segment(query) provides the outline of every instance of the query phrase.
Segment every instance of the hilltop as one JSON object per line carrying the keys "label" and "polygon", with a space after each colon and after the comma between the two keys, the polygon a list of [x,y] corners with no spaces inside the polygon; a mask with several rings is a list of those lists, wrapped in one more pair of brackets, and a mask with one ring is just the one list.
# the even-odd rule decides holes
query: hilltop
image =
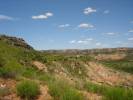
{"label": "hilltop", "polygon": [[37,51],[23,40],[25,39],[2,35],[0,37],[0,100],[19,100],[23,99],[34,100],[105,100],[103,99],[110,100],[133,100],[133,48],[111,48],[78,50],[77,49],[69,50],[47,50]]}
{"label": "hilltop", "polygon": [[26,43],[24,39],[20,38],[12,37],[13,36],[0,35],[0,41],[3,41],[10,45],[18,47],[22,47],[28,49],[33,49],[31,46]]}

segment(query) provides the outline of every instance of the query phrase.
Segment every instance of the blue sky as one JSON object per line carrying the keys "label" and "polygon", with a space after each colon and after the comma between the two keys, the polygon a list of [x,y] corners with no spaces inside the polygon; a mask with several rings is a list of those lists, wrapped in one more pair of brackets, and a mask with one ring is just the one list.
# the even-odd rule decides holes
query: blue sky
{"label": "blue sky", "polygon": [[0,0],[0,34],[5,34],[24,38],[26,41],[36,49],[40,50],[43,49],[85,49],[95,48],[118,47],[133,47],[133,0]]}

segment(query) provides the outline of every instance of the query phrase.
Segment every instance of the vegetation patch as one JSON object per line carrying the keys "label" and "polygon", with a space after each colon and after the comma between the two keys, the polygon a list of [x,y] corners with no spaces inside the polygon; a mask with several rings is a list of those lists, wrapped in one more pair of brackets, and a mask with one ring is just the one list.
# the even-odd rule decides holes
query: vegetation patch
{"label": "vegetation patch", "polygon": [[25,99],[32,100],[36,98],[39,94],[40,93],[38,84],[33,81],[25,80],[23,81],[18,84],[17,85],[17,93],[20,97]]}
{"label": "vegetation patch", "polygon": [[18,63],[14,61],[12,61],[8,63],[4,66],[2,67],[0,67],[0,77],[7,78],[15,78],[20,74],[21,74],[22,69],[21,71],[22,67],[19,63]]}
{"label": "vegetation patch", "polygon": [[104,61],[101,63],[105,65],[105,66],[113,68],[117,70],[124,71],[129,73],[133,73],[133,61]]}
{"label": "vegetation patch", "polygon": [[53,95],[54,99],[55,100],[84,100],[84,98],[82,94],[77,91],[79,90],[74,89],[72,86],[68,85],[68,83],[62,80],[57,80],[59,81],[52,81],[48,83],[49,89],[49,91],[52,97]]}
{"label": "vegetation patch", "polygon": [[87,83],[86,85],[85,83],[85,89],[86,89],[90,92],[92,92],[100,94],[104,96],[105,98],[103,99],[108,100],[133,100],[133,90],[131,87],[130,89],[119,87],[112,87],[103,85],[99,85],[91,83]]}
{"label": "vegetation patch", "polygon": [[80,63],[80,61],[64,61],[66,62],[62,62],[63,67],[69,72],[72,76],[80,78],[82,77],[82,78],[86,76],[87,76],[87,72],[85,71],[87,71],[83,64]]}

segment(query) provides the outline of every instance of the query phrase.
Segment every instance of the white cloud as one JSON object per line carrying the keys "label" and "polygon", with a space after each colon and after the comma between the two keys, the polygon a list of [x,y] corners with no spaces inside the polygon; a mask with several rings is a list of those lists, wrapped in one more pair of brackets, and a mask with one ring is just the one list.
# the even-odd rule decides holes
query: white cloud
{"label": "white cloud", "polygon": [[97,10],[90,7],[84,9],[84,13],[85,15],[89,15],[89,14],[97,12]]}
{"label": "white cloud", "polygon": [[46,13],[41,15],[33,16],[32,15],[32,19],[37,19],[35,20],[39,19],[37,20],[41,19],[40,20],[46,19],[54,15],[53,14],[53,13],[48,12]]}
{"label": "white cloud", "polygon": [[106,10],[102,13],[107,14],[111,12],[108,10]]}
{"label": "white cloud", "polygon": [[0,15],[0,21],[9,20],[13,20],[13,18],[9,16],[4,15]]}
{"label": "white cloud", "polygon": [[69,43],[74,44],[84,44],[85,45],[90,43],[92,43],[90,42],[94,40],[91,38],[87,38],[85,39],[79,40],[75,40],[69,41]]}
{"label": "white cloud", "polygon": [[101,46],[102,45],[99,41],[98,43],[97,41],[96,46]]}
{"label": "white cloud", "polygon": [[115,35],[119,33],[109,32],[104,34],[111,35]]}
{"label": "white cloud", "polygon": [[95,27],[91,24],[85,23],[80,23],[82,24],[78,25],[79,28],[82,28],[91,29]]}
{"label": "white cloud", "polygon": [[132,29],[127,32],[132,33],[133,31],[133,29]]}
{"label": "white cloud", "polygon": [[103,47],[101,48],[105,47],[109,47],[109,45],[107,44],[102,43],[92,38],[84,38],[86,39],[82,39],[69,41],[70,44],[78,45],[82,46],[80,45],[84,46],[82,45],[86,46],[90,46],[88,45],[100,48]]}
{"label": "white cloud", "polygon": [[62,24],[64,25],[59,25],[59,28],[63,28],[68,27],[71,25],[69,24]]}
{"label": "white cloud", "polygon": [[87,44],[89,42],[85,40],[80,40],[76,42],[79,44]]}
{"label": "white cloud", "polygon": [[36,16],[32,16],[32,19],[45,19],[49,18],[45,15],[40,15]]}
{"label": "white cloud", "polygon": [[45,15],[48,17],[54,16],[53,15],[53,13],[49,12],[48,11]]}
{"label": "white cloud", "polygon": [[73,40],[71,41],[68,42],[72,44],[76,43],[76,40]]}
{"label": "white cloud", "polygon": [[129,41],[133,41],[133,38],[128,38]]}

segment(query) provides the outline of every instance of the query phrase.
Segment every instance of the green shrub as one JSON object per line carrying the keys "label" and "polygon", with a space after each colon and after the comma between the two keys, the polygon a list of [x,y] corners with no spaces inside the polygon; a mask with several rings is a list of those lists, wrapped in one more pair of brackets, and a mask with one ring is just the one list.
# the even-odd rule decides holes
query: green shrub
{"label": "green shrub", "polygon": [[84,100],[84,97],[80,94],[82,93],[80,93],[74,89],[68,88],[70,89],[66,89],[66,90],[63,94],[61,98],[61,100]]}
{"label": "green shrub", "polygon": [[106,89],[106,92],[104,94],[106,98],[106,100],[133,100],[133,89],[127,89],[116,87],[113,87]]}
{"label": "green shrub", "polygon": [[25,99],[32,100],[36,98],[39,94],[40,90],[39,92],[39,88],[38,84],[33,81],[26,80],[24,81],[20,82],[22,83],[17,84],[17,93],[20,97]]}
{"label": "green shrub", "polygon": [[50,91],[51,96],[53,96],[54,100],[84,100],[84,98],[82,94],[77,91],[79,90],[77,90],[71,86],[65,81],[61,80],[57,81],[56,79],[56,81],[52,81],[48,83],[49,89],[49,93]]}
{"label": "green shrub", "polygon": [[86,85],[85,83],[85,87],[88,91],[100,94],[104,96],[105,98],[103,99],[108,100],[133,100],[133,89],[131,89],[133,88],[129,89],[118,87],[111,87],[109,86],[99,85],[91,83],[87,83]]}
{"label": "green shrub", "polygon": [[11,62],[2,67],[0,67],[0,77],[7,78],[16,78],[16,76],[17,76],[21,73],[21,69],[22,67],[17,63],[13,61],[14,62]]}

